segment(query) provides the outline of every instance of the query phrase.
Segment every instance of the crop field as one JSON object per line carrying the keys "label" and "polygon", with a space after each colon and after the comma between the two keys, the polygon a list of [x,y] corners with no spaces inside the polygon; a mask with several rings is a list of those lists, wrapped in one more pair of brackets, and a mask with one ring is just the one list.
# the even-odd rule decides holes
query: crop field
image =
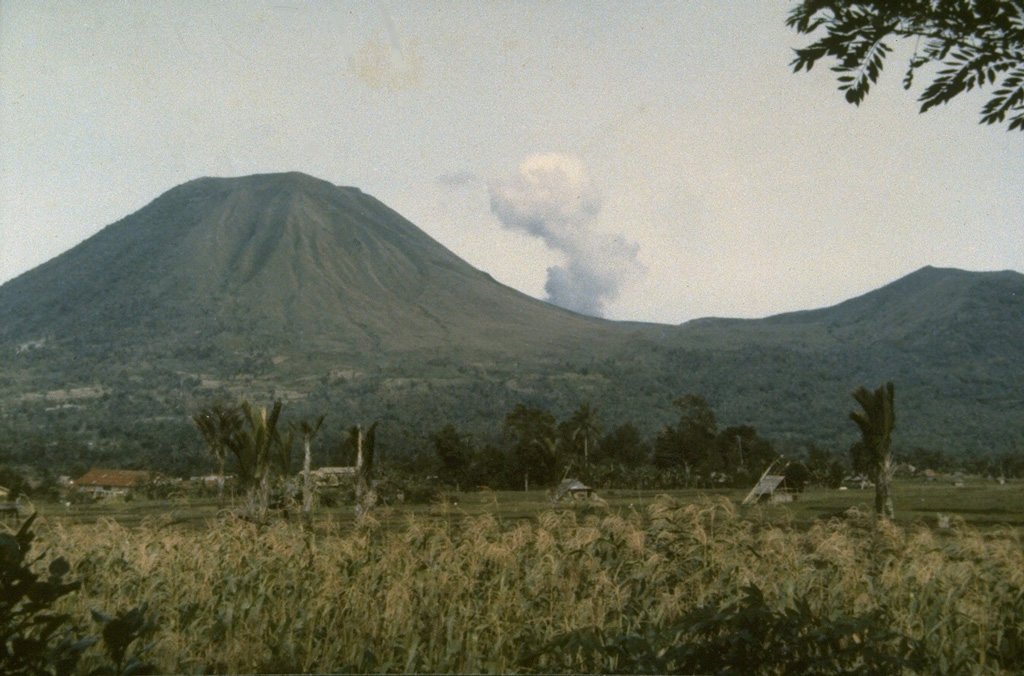
{"label": "crop field", "polygon": [[[739,508],[743,492],[677,492],[667,495],[605,490],[600,501],[554,506],[545,493],[460,493],[438,504],[384,507],[356,520],[350,507],[320,510],[311,530],[279,517],[262,527],[227,516],[214,500],[197,504],[180,499],[66,507],[44,505],[35,528],[40,553],[66,556],[83,587],[61,600],[62,608],[87,627],[91,609],[111,614],[145,603],[155,622],[147,659],[167,673],[327,672],[692,672],[701,663],[700,646],[712,645],[748,673],[784,673],[763,660],[778,654],[789,660],[818,659],[818,673],[1009,673],[1024,670],[1024,486],[977,482],[963,487],[908,483],[895,486],[897,523],[874,523],[871,491],[809,491],[789,505]],[[755,653],[739,651],[733,638],[743,632]],[[822,646],[833,646],[832,662],[820,662]],[[771,631],[758,634],[746,622]]]}

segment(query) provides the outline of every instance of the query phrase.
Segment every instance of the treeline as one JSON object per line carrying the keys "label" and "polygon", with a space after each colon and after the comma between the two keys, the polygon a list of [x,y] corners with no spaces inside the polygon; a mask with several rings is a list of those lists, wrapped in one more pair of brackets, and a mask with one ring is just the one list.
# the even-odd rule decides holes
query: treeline
{"label": "treeline", "polygon": [[[662,428],[653,438],[645,438],[633,423],[627,422],[606,430],[599,410],[584,402],[562,421],[548,410],[522,403],[515,405],[486,440],[460,430],[450,422],[433,431],[418,449],[381,460],[371,479],[388,480],[425,490],[436,489],[470,490],[481,487],[496,489],[532,489],[553,487],[566,478],[579,479],[595,487],[668,488],[721,488],[751,485],[780,455],[749,425],[720,428],[714,411],[702,396],[690,394],[673,401],[679,420]],[[253,483],[249,447],[239,430],[253,426],[250,403],[244,402],[239,407],[219,403],[203,408],[192,417],[213,457],[217,458],[220,473],[234,473],[247,484]],[[269,431],[267,463],[282,480],[295,473],[292,445],[303,436]],[[340,443],[324,440],[316,455],[342,465],[359,465],[362,455],[355,426]],[[803,463],[790,463],[788,470],[798,487],[819,475],[824,481],[830,462],[824,457],[813,456],[826,471],[812,474]],[[286,423],[281,403],[275,401],[270,419],[278,429],[296,431],[308,423]],[[308,465],[315,433],[304,437],[304,456]],[[376,432],[376,422],[369,429]]]}
{"label": "treeline", "polygon": [[430,435],[430,452],[405,460],[405,472],[429,473],[440,485],[460,489],[482,486],[498,489],[522,489],[552,486],[570,476],[596,487],[662,488],[739,486],[751,484],[778,455],[769,441],[759,436],[753,427],[745,425],[720,429],[714,412],[703,396],[689,394],[672,402],[679,415],[677,422],[665,426],[652,438],[645,438],[634,424],[628,421],[606,430],[599,410],[584,402],[561,422],[550,411],[520,403],[505,415],[495,439],[487,442],[461,432],[448,423]]}
{"label": "treeline", "polygon": [[[645,426],[620,419],[609,425],[602,411],[584,402],[561,419],[545,408],[519,402],[489,428],[468,430],[443,419],[429,432],[407,430],[390,420],[380,426],[378,478],[389,478],[424,494],[437,489],[514,489],[552,487],[565,478],[576,478],[596,488],[670,489],[675,488],[739,488],[753,485],[764,469],[780,455],[775,444],[749,425],[722,426],[705,397],[689,393],[672,401],[677,419],[645,433]],[[151,470],[176,478],[212,473],[219,465],[195,427],[167,421],[132,429],[134,453],[128,454],[118,440],[130,430],[97,426],[86,441],[52,427],[8,431],[0,435],[0,484],[15,493],[43,497],[58,494],[58,475],[78,476],[92,467]],[[784,469],[791,486],[837,487],[847,475],[863,472],[853,448],[825,448],[812,444],[794,449],[789,443],[775,472]],[[899,447],[899,428],[894,454],[900,467],[1012,478],[1024,476],[1024,454],[963,456],[931,449]],[[312,451],[314,466],[356,464],[356,452],[343,416],[329,413]],[[301,451],[281,455],[292,459],[279,468],[282,475],[299,471]],[[285,404],[285,418],[309,413]],[[237,475],[239,469],[231,457],[226,472]]]}
{"label": "treeline", "polygon": [[[671,489],[676,488],[744,488],[752,486],[771,464],[777,462],[773,471],[785,474],[789,485],[798,491],[807,486],[838,488],[849,475],[866,472],[856,443],[850,448],[828,449],[812,444],[781,456],[772,441],[760,435],[751,424],[721,426],[714,410],[702,394],[687,394],[671,401],[678,418],[647,436],[630,420],[608,426],[600,410],[584,401],[561,420],[548,409],[518,402],[489,432],[466,432],[453,423],[444,423],[405,453],[393,453],[381,459],[378,475],[412,486],[470,490],[480,487],[511,490],[554,487],[565,478],[576,478],[595,488]],[[998,456],[961,457],[920,447],[904,449],[897,445],[894,455],[903,473],[928,469],[943,473],[961,472],[979,475],[1024,477],[1024,456],[1009,453]],[[319,455],[343,464],[355,464],[355,451],[348,436],[339,443],[318,450]]]}

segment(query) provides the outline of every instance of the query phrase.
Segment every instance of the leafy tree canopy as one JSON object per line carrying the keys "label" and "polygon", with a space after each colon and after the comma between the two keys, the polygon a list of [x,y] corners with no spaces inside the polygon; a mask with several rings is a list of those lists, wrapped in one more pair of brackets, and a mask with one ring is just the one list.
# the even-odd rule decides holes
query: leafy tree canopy
{"label": "leafy tree canopy", "polygon": [[718,430],[717,418],[711,407],[703,396],[695,394],[688,394],[673,400],[673,405],[680,413],[680,420],[679,427],[694,433],[699,433],[710,437],[716,434]]}
{"label": "leafy tree canopy", "polygon": [[519,403],[506,415],[504,423],[504,432],[507,439],[511,440],[510,457],[515,475],[528,477],[528,481],[538,481],[542,483],[553,483],[557,478],[561,442],[558,437],[555,418],[549,411]]}
{"label": "leafy tree canopy", "polygon": [[912,86],[915,73],[925,68],[935,76],[919,97],[922,113],[937,105],[946,103],[961,93],[987,84],[996,88],[981,112],[981,122],[988,124],[1002,123],[1009,119],[1008,129],[1024,131],[1024,3],[1020,0],[803,0],[791,11],[786,24],[801,34],[820,36],[815,42],[797,51],[792,64],[795,72],[810,70],[821,58],[834,58],[839,87],[848,102],[859,105],[878,78],[893,40],[912,40],[915,48],[902,84],[906,90]]}
{"label": "leafy tree canopy", "polygon": [[891,449],[892,432],[895,426],[894,385],[891,381],[873,392],[864,387],[859,388],[852,395],[863,410],[850,412],[850,419],[860,428],[862,435],[862,445],[854,447],[854,464],[866,461],[876,490],[875,501],[877,515],[890,519],[894,518],[890,487],[895,469]]}
{"label": "leafy tree canopy", "polygon": [[602,459],[620,463],[630,466],[639,466],[648,463],[651,449],[649,444],[644,440],[636,426],[630,422],[626,422],[610,432],[601,439],[599,450]]}
{"label": "leafy tree canopy", "polygon": [[430,436],[439,464],[439,478],[444,483],[458,486],[465,482],[471,461],[474,455],[474,450],[467,438],[460,433],[454,425],[448,424]]}
{"label": "leafy tree canopy", "polygon": [[514,440],[518,445],[525,446],[534,444],[543,439],[554,439],[556,435],[556,420],[550,412],[534,407],[519,403],[506,416],[504,422],[504,430],[506,435]]}

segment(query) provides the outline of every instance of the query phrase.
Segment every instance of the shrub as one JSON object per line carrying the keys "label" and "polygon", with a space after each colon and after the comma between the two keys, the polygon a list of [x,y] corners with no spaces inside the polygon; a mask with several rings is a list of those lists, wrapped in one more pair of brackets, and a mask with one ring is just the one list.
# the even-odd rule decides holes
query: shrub
{"label": "shrub", "polygon": [[85,649],[96,640],[91,638],[80,639],[71,632],[69,622],[71,616],[53,611],[54,602],[79,588],[80,582],[65,581],[64,577],[71,569],[65,558],[57,558],[51,561],[45,574],[37,572],[34,565],[40,559],[28,559],[34,536],[30,528],[36,517],[34,513],[22,525],[16,534],[0,533],[0,666],[0,674],[72,674]]}
{"label": "shrub", "polygon": [[[0,533],[0,660],[0,673],[10,676],[21,674],[62,676],[74,674],[87,649],[99,640],[94,636],[79,636],[71,622],[71,615],[53,610],[60,599],[80,588],[81,582],[64,580],[72,568],[63,557],[53,559],[42,574],[35,567],[44,555],[30,558],[34,537],[31,527],[37,515],[33,513],[21,526],[16,534]],[[113,664],[102,664],[88,673],[93,674],[116,674],[124,676],[154,672],[154,667],[141,661],[136,655],[128,655],[129,646],[138,638],[153,632],[154,621],[146,618],[146,608],[144,604],[112,618],[94,611],[94,617],[104,625],[102,636],[105,649]]]}

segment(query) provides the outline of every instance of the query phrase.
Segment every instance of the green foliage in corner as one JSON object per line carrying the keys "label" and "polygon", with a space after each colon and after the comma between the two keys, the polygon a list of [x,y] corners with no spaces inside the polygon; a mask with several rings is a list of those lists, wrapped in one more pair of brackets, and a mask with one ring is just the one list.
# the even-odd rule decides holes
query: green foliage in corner
{"label": "green foliage in corner", "polygon": [[[0,533],[0,657],[0,673],[5,675],[66,676],[77,673],[83,656],[88,648],[98,642],[98,636],[80,636],[68,615],[53,609],[61,598],[79,589],[81,582],[66,579],[71,570],[70,564],[62,557],[54,558],[42,573],[36,565],[43,555],[32,558],[31,552],[34,534],[30,529],[36,517],[34,513],[21,526],[16,534]],[[155,667],[138,658],[150,646],[129,654],[129,647],[137,639],[151,634],[155,628],[155,620],[146,617],[146,605],[142,604],[111,619],[93,610],[94,618],[104,625],[102,635],[105,651],[112,663],[99,666],[89,671],[90,675],[105,675],[130,676],[155,672]]]}
{"label": "green foliage in corner", "polygon": [[95,642],[95,638],[81,639],[74,635],[69,624],[70,616],[52,610],[56,600],[80,588],[80,582],[64,580],[71,567],[64,558],[53,559],[45,573],[37,572],[34,565],[40,558],[30,559],[29,554],[34,536],[30,528],[37,515],[32,515],[22,525],[16,534],[0,533],[0,666],[0,674],[45,674],[60,675],[73,673],[85,649]]}

